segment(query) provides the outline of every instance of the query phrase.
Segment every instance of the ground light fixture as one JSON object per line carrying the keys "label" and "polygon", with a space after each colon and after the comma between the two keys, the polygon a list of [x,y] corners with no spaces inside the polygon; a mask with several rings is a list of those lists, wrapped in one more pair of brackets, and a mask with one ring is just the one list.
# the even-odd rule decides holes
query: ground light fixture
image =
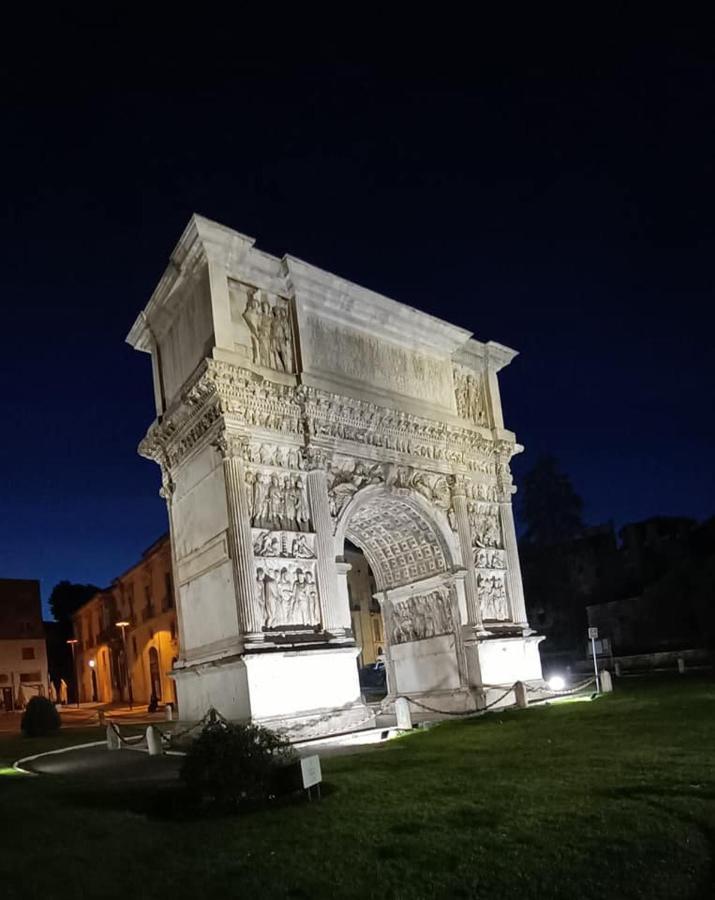
{"label": "ground light fixture", "polygon": [[131,711],[133,707],[133,697],[131,681],[131,675],[128,657],[128,652],[126,638],[126,628],[130,626],[130,622],[126,620],[115,622],[116,627],[121,628],[124,653],[124,664],[127,683],[129,707]]}
{"label": "ground light fixture", "polygon": [[547,683],[551,691],[558,692],[563,691],[566,685],[565,679],[559,675],[554,675],[549,678]]}

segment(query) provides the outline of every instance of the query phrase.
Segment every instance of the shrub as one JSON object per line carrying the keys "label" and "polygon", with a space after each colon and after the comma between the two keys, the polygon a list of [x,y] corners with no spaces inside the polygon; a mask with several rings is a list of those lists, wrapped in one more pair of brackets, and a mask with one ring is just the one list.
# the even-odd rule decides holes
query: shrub
{"label": "shrub", "polygon": [[290,743],[276,733],[255,724],[232,724],[213,713],[196,739],[189,748],[181,769],[181,777],[193,800],[228,809],[242,808],[259,805],[275,797],[279,790],[282,769],[295,758]]}
{"label": "shrub", "polygon": [[35,737],[48,735],[59,729],[61,725],[60,717],[54,705],[49,699],[39,696],[34,696],[29,701],[21,719],[21,731],[28,737]]}

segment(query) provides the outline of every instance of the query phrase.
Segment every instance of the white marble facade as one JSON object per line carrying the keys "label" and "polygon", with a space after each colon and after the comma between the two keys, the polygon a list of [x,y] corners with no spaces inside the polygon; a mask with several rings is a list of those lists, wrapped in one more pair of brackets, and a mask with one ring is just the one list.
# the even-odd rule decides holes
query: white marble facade
{"label": "white marble facade", "polygon": [[512,510],[511,457],[522,449],[503,422],[497,374],[516,354],[502,345],[474,340],[469,332],[377,294],[287,255],[280,259],[256,249],[254,240],[196,215],[190,221],[155,292],[128,335],[133,347],[151,354],[157,417],[140,446],[140,453],[158,462],[168,509],[178,603],[181,655],[174,669],[182,718],[197,719],[211,704],[227,715],[316,732],[365,723],[368,714],[361,702],[343,556],[346,538],[362,549],[372,569],[385,622],[390,695],[406,694],[443,709],[478,709],[505,683],[541,680],[538,641],[526,620]]}

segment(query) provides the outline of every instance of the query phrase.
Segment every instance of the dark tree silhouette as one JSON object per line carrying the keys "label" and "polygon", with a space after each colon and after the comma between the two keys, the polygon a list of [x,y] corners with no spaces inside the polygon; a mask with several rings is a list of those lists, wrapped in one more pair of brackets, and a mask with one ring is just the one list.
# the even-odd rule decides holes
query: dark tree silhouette
{"label": "dark tree silhouette", "polygon": [[71,618],[73,613],[101,589],[96,586],[89,584],[75,584],[64,580],[55,585],[49,599],[49,607],[55,619],[62,625],[71,630]]}
{"label": "dark tree silhouette", "polygon": [[526,528],[523,538],[526,542],[539,545],[550,545],[573,539],[582,533],[584,527],[582,519],[583,500],[576,492],[568,476],[560,471],[556,459],[551,456],[542,456],[524,478],[522,490],[521,512]]}

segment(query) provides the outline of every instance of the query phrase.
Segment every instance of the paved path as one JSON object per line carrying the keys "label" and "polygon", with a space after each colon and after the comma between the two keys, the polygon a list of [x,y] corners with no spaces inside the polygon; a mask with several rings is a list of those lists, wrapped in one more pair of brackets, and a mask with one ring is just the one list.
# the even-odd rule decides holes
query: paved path
{"label": "paved path", "polygon": [[37,774],[73,776],[80,776],[84,779],[98,780],[104,784],[121,783],[125,785],[156,784],[176,781],[183,757],[165,755],[152,757],[145,752],[132,749],[124,749],[117,751],[108,751],[105,746],[71,749],[65,752],[41,755],[38,759],[23,763],[22,767]]}

